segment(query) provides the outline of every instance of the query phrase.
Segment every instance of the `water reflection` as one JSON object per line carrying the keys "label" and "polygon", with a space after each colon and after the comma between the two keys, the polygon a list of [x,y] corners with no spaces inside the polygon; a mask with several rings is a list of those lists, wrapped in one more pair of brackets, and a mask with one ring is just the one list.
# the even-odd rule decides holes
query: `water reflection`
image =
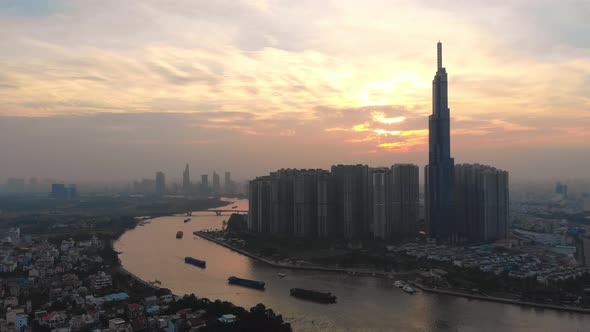
{"label": "water reflection", "polygon": [[[355,277],[341,274],[279,269],[273,268],[193,235],[193,231],[207,229],[219,229],[229,215],[217,216],[212,212],[193,213],[190,222],[184,223],[185,216],[173,216],[158,218],[146,225],[125,233],[116,244],[116,250],[123,252],[120,256],[123,265],[130,271],[147,280],[159,279],[163,286],[179,294],[194,293],[201,297],[227,300],[248,308],[262,302],[284,316],[294,327],[295,331],[522,331],[586,331],[585,327],[590,326],[590,315],[563,313],[550,310],[539,311],[517,306],[471,300],[449,296],[420,293],[409,295],[391,285],[391,281],[368,277]],[[294,298],[289,295],[289,289],[295,287],[327,290],[338,296],[338,303],[334,305],[319,304]],[[226,279],[232,275],[266,282],[266,291],[261,291],[228,284]],[[184,263],[184,256],[190,256],[207,261],[207,269],[202,269]],[[248,209],[247,200],[240,200],[227,206],[228,210],[235,205],[240,209]],[[183,239],[175,239],[175,233],[181,229],[185,235]],[[286,272],[286,278],[278,278],[277,272]]]}

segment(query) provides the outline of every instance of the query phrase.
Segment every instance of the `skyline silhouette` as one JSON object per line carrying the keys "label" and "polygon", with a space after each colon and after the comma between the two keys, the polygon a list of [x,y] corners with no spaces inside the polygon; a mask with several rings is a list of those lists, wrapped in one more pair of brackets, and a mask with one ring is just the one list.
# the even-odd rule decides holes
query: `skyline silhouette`
{"label": "skyline silhouette", "polygon": [[4,158],[0,177],[48,177],[76,181],[124,181],[151,176],[156,169],[172,176],[185,161],[191,164],[197,174],[217,169],[232,169],[238,180],[283,167],[326,168],[333,164],[367,163],[376,166],[407,162],[426,165],[432,58],[431,45],[440,38],[446,45],[445,63],[452,68],[452,138],[455,163],[479,161],[509,170],[514,180],[576,178],[588,178],[590,138],[589,39],[579,32],[587,24],[582,9],[547,3],[490,4],[402,3],[370,1],[361,5],[251,1],[203,3],[184,1],[167,4],[153,1],[93,4],[53,0],[44,2],[10,1],[0,4],[0,27],[9,33],[0,43],[0,150]]}

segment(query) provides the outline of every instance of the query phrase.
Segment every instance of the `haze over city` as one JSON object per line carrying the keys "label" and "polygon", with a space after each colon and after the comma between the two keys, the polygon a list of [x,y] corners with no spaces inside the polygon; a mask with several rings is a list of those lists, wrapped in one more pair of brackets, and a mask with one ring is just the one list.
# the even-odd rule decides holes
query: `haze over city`
{"label": "haze over city", "polygon": [[246,179],[283,167],[325,167],[340,163],[366,163],[377,166],[409,161],[424,166],[428,153],[428,116],[431,112],[433,46],[439,39],[445,43],[445,66],[449,68],[452,149],[456,162],[485,162],[509,171],[513,180],[575,178],[586,177],[590,164],[590,36],[590,7],[584,1],[512,1],[507,3],[480,1],[449,3],[445,1],[209,1],[103,1],[99,2],[10,0],[0,2],[0,27],[4,33],[0,43],[0,149],[3,159],[0,177],[50,177],[76,181],[126,181],[132,178],[151,177],[157,169],[179,178],[185,162],[190,163],[195,174],[230,169],[236,178]]}
{"label": "haze over city", "polygon": [[590,321],[590,2],[586,0],[447,1],[431,0],[294,0],[0,0],[0,179],[0,332],[216,332],[563,331],[587,331]]}

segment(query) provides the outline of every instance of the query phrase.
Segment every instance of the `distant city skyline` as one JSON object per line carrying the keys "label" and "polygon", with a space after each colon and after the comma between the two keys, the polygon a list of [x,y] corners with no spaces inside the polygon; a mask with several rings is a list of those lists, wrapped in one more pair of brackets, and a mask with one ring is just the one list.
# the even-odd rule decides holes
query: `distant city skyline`
{"label": "distant city skyline", "polygon": [[193,174],[230,169],[236,179],[246,179],[284,167],[327,168],[331,165],[365,163],[375,167],[410,162],[423,166],[427,163],[428,139],[427,117],[430,113],[431,45],[441,39],[447,47],[445,62],[454,69],[448,78],[453,87],[451,98],[454,163],[484,163],[509,171],[514,181],[590,177],[590,38],[586,35],[588,6],[585,1],[547,2],[540,1],[447,3],[442,1],[399,2],[380,0],[341,2],[240,0],[232,1],[101,1],[100,5],[89,2],[50,0],[45,1],[6,1],[0,3],[0,27],[7,35],[0,42],[0,178],[19,177],[55,178],[77,183],[85,181],[122,182],[150,176],[158,169],[175,179],[180,164],[191,163]]}

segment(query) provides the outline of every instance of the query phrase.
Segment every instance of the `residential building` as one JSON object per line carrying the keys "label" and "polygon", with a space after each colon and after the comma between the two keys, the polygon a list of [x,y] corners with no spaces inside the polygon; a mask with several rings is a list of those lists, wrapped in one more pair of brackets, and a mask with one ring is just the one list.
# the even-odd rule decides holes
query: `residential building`
{"label": "residential building", "polygon": [[212,189],[214,194],[218,195],[221,193],[221,189],[220,178],[219,174],[215,172],[213,172],[212,183]]}
{"label": "residential building", "polygon": [[270,172],[271,186],[271,208],[270,233],[276,236],[289,236],[293,235],[294,207],[294,196],[293,187],[294,177],[298,172],[298,170],[292,169],[282,169],[275,172]]}
{"label": "residential building", "polygon": [[392,236],[397,239],[414,238],[418,235],[418,221],[420,205],[419,198],[419,166],[412,164],[396,164],[391,167],[392,177],[392,192],[391,196],[392,202]]}
{"label": "residential building", "polygon": [[382,239],[390,239],[392,236],[393,230],[391,210],[392,206],[392,201],[391,197],[392,189],[391,184],[392,186],[391,169],[383,167],[381,168],[372,168],[370,171],[370,178],[371,226],[371,230],[374,237]]}
{"label": "residential building", "polygon": [[156,179],[155,186],[156,186],[155,190],[157,195],[164,195],[166,191],[165,176],[166,175],[162,172],[160,171],[156,173]]}
{"label": "residential building", "polygon": [[331,172],[334,179],[334,212],[334,216],[338,223],[336,229],[337,235],[347,239],[352,239],[366,237],[370,234],[369,193],[368,178],[369,169],[367,165],[336,165],[331,167]]}
{"label": "residential building", "polygon": [[489,166],[474,164],[460,164],[455,166],[455,189],[456,205],[455,222],[453,227],[456,231],[458,241],[469,241],[473,242],[484,241],[493,241],[506,238],[508,230],[509,197],[508,178],[508,172]]}

